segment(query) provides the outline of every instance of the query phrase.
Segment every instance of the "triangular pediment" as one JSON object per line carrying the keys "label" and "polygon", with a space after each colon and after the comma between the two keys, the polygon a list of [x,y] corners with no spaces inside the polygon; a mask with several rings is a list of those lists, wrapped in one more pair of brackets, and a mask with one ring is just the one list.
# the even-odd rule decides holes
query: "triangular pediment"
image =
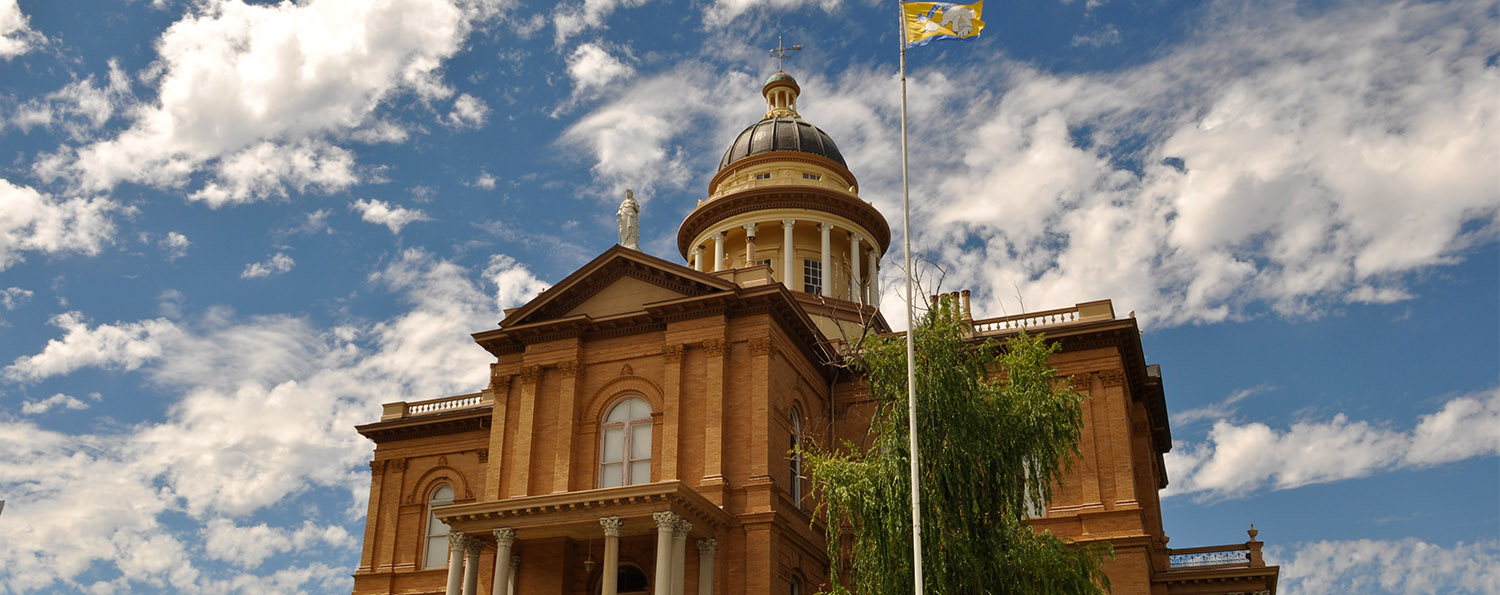
{"label": "triangular pediment", "polygon": [[733,282],[710,275],[633,250],[616,246],[605,252],[526,304],[509,312],[500,325],[505,328],[542,323],[553,320],[582,317],[597,319],[643,311],[646,304],[735,290]]}

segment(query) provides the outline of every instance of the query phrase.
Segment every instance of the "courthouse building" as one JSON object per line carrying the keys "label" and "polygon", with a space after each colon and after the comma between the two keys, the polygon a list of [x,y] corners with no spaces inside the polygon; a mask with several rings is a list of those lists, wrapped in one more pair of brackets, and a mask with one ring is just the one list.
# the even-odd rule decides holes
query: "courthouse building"
{"label": "courthouse building", "polygon": [[[831,138],[797,114],[798,83],[779,71],[762,87],[768,112],[733,140],[699,205],[682,222],[676,240],[685,265],[635,250],[635,202],[621,206],[621,242],[473,338],[494,357],[488,385],[478,393],[385,405],[381,419],[357,429],[375,443],[367,522],[354,593],[536,594],[811,594],[827,584],[830,571],[821,525],[792,449],[799,444],[862,441],[873,409],[861,380],[830,364],[831,345],[868,328],[889,332],[877,308],[881,258],[892,245],[887,219],[859,195],[859,184]],[[955,297],[978,338],[1008,336],[1026,327],[1062,344],[1050,363],[1085,396],[1080,455],[1032,524],[1080,543],[1111,542],[1116,556],[1104,563],[1115,593],[1168,594],[1236,593],[1275,594],[1278,568],[1264,565],[1253,528],[1248,542],[1174,550],[1163,533],[1158,491],[1168,485],[1162,455],[1172,447],[1161,372],[1145,362],[1136,320],[1116,313],[1108,300],[1016,316],[974,319],[965,293]]]}

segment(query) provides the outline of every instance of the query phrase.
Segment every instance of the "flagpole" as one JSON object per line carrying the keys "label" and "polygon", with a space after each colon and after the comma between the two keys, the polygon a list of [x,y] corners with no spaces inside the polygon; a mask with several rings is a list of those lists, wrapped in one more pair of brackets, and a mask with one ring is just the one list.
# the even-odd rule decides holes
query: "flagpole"
{"label": "flagpole", "polygon": [[906,346],[910,464],[910,483],[912,518],[914,589],[915,595],[922,595],[924,587],[922,561],[922,541],[919,480],[918,424],[916,398],[914,346],[915,322],[914,318],[913,267],[911,252],[911,234],[908,171],[907,134],[906,51],[907,41],[904,8],[898,4],[900,19],[901,148],[903,191],[903,217],[906,287],[906,304],[908,329],[906,335]]}

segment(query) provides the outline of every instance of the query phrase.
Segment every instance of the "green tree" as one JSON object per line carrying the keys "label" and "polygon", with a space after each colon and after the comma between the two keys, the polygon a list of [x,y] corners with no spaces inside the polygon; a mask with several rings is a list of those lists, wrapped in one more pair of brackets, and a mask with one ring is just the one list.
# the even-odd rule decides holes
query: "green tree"
{"label": "green tree", "polygon": [[[1025,520],[1031,502],[1047,502],[1052,484],[1076,455],[1082,420],[1080,395],[1066,382],[1057,382],[1047,357],[1059,348],[1037,335],[1019,334],[1003,344],[969,340],[972,325],[963,321],[953,307],[932,308],[915,330],[921,505],[925,589],[935,595],[1023,593],[1106,593],[1109,585],[1099,565],[1109,548],[1075,546],[1047,532],[1035,533]],[[804,455],[815,492],[821,499],[833,569],[833,594],[851,592],[838,575],[846,556],[855,591],[862,594],[905,594],[913,592],[906,355],[904,336],[874,340],[851,363],[864,376],[876,405],[867,445],[844,444],[840,449],[811,448]]]}

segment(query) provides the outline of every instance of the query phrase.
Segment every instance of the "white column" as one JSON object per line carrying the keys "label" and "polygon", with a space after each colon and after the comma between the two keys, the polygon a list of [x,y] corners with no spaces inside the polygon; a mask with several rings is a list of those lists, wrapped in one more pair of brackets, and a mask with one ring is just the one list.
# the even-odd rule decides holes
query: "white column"
{"label": "white column", "polygon": [[496,554],[494,566],[494,577],[491,591],[491,595],[505,595],[509,581],[510,561],[512,548],[515,538],[515,530],[511,528],[499,528],[492,531],[496,541]]}
{"label": "white column", "polygon": [[652,515],[658,527],[654,588],[655,595],[671,595],[671,580],[672,561],[671,556],[673,532],[678,516],[671,512],[657,512]]}
{"label": "white column", "polygon": [[521,560],[519,555],[512,555],[510,563],[510,572],[508,578],[508,595],[516,595],[517,592],[516,585],[519,567]]}
{"label": "white column", "polygon": [[881,294],[878,270],[878,262],[876,254],[877,247],[872,246],[869,256],[869,266],[868,268],[870,277],[869,288],[869,303],[878,308]]}
{"label": "white column", "polygon": [[830,291],[832,278],[831,255],[831,232],[834,227],[832,223],[822,223],[819,227],[821,234],[821,264],[822,272],[821,295],[832,297]]}
{"label": "white column", "polygon": [[860,248],[861,238],[854,232],[849,232],[850,246],[850,255],[849,260],[851,264],[851,276],[850,291],[848,297],[851,301],[862,302],[863,290],[861,283],[861,269]]}
{"label": "white column", "polygon": [[478,581],[478,562],[483,545],[482,541],[472,537],[467,539],[464,551],[464,570],[462,590],[462,595],[477,595]]}
{"label": "white column", "polygon": [[612,516],[599,519],[605,535],[605,542],[602,584],[602,595],[617,595],[619,544],[620,532],[623,526],[623,520],[616,516]]}
{"label": "white column", "polygon": [[460,595],[463,578],[463,561],[467,536],[460,532],[453,531],[448,534],[449,546],[448,570],[445,593],[447,595]]}
{"label": "white column", "polygon": [[714,589],[714,563],[716,551],[716,539],[701,539],[696,543],[700,553],[699,562],[699,570],[698,589],[699,595],[713,595]]}
{"label": "white column", "polygon": [[799,289],[794,285],[795,272],[794,265],[794,249],[793,245],[794,235],[794,227],[797,220],[791,219],[783,219],[782,224],[784,232],[783,263],[783,272],[782,272],[784,284],[789,290],[795,290]]}
{"label": "white column", "polygon": [[754,266],[756,258],[756,236],[758,224],[753,222],[742,225],[747,234],[746,257],[746,266]]}
{"label": "white column", "polygon": [[721,231],[716,233],[711,236],[714,241],[714,252],[713,271],[717,272],[723,270],[724,248],[726,233]]}
{"label": "white column", "polygon": [[672,595],[684,595],[686,569],[685,565],[686,539],[692,526],[690,522],[679,517],[673,528],[672,545]]}
{"label": "white column", "polygon": [[704,250],[702,246],[695,246],[691,251],[693,268],[701,273],[704,269],[702,261],[702,257]]}

